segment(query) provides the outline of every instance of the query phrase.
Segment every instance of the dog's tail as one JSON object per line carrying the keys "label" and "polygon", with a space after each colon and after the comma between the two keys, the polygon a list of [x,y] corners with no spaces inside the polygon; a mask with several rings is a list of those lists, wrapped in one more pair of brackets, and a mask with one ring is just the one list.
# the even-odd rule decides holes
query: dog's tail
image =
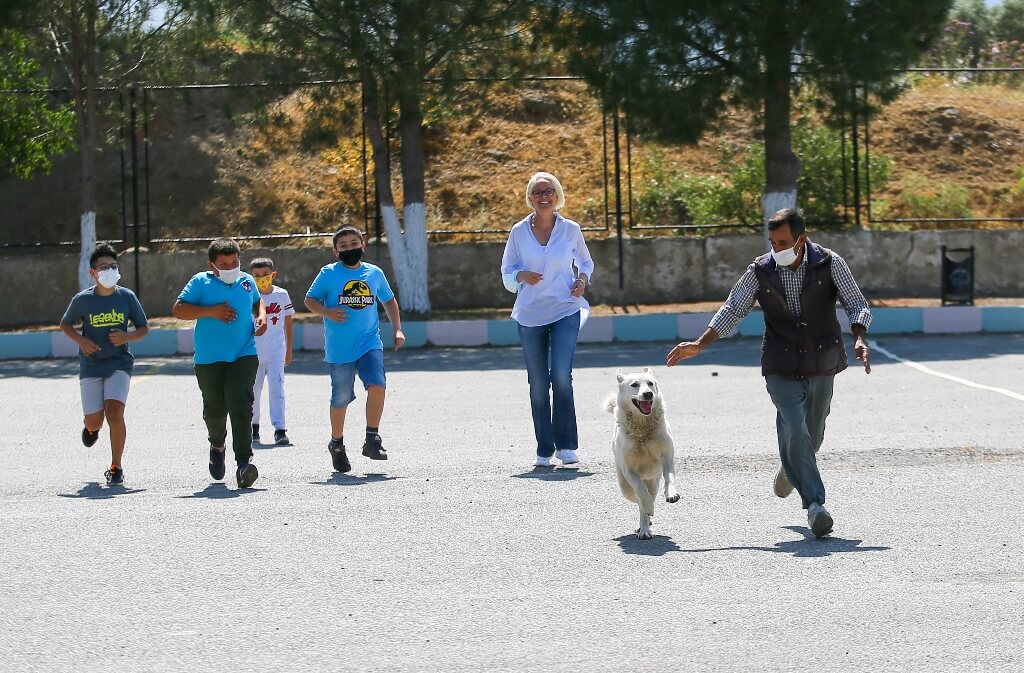
{"label": "dog's tail", "polygon": [[614,414],[616,409],[617,403],[617,397],[613,395],[609,396],[604,405],[606,411]]}

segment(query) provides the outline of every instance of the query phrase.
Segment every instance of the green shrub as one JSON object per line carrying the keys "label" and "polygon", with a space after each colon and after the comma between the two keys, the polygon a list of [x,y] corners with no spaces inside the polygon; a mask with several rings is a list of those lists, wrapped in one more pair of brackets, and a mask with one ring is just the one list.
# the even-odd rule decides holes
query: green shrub
{"label": "green shrub", "polygon": [[642,169],[644,177],[634,201],[635,220],[641,224],[665,226],[714,223],[721,218],[722,200],[729,187],[721,179],[714,176],[697,176],[665,166],[663,152],[654,149],[646,159]]}
{"label": "green shrub", "polygon": [[[663,152],[652,151],[640,170],[644,176],[635,203],[638,223],[664,225],[737,223],[754,224],[762,221],[761,204],[765,181],[764,146],[757,142],[737,151],[720,146],[717,169],[725,176],[696,176],[665,165]],[[801,170],[798,180],[798,202],[804,210],[808,223],[819,225],[839,222],[844,201],[843,186],[843,155],[841,138],[834,131],[805,117],[795,123],[792,130],[794,151],[801,161]],[[878,189],[890,179],[891,159],[877,155],[872,158],[870,170],[872,189]],[[867,177],[862,154],[861,193],[866,195]],[[852,176],[852,156],[847,156],[848,174]],[[853,186],[848,184],[848,201],[852,202]]]}

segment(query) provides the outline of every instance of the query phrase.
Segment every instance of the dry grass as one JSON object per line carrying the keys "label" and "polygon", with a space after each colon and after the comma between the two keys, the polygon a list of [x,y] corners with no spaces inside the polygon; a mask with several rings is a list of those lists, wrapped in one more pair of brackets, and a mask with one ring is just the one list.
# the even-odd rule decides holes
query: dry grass
{"label": "dry grass", "polygon": [[[240,98],[239,92],[154,98],[150,172],[153,237],[233,235],[331,231],[341,222],[372,227],[364,218],[363,149],[355,88],[320,93],[326,104],[307,90],[282,94],[272,101]],[[484,90],[467,88],[459,102],[427,108],[427,226],[434,231],[504,230],[528,212],[522,194],[529,175],[538,170],[551,171],[563,181],[568,201],[564,213],[587,227],[605,228],[604,155],[601,113],[597,102],[579,82],[530,82],[518,87],[503,84]],[[892,181],[874,194],[873,215],[902,216],[902,197],[912,193],[936,201],[943,184],[966,189],[968,213],[981,217],[1024,217],[1024,186],[1015,174],[1024,164],[1024,93],[1019,89],[988,86],[959,86],[933,79],[913,89],[887,107],[871,125],[872,156],[889,156],[893,160]],[[0,231],[5,241],[73,240],[77,235],[76,161],[68,156],[58,162],[53,175],[28,182],[0,179],[0,197],[8,206]],[[719,147],[737,150],[759,141],[759,131],[750,114],[730,111],[700,144],[690,148],[632,141],[633,190],[644,189],[646,159],[656,150],[667,168],[702,176],[719,170]],[[101,239],[120,236],[120,195],[117,152],[108,150],[100,159],[99,223]],[[395,199],[401,200],[397,138],[392,140]],[[321,245],[319,240],[292,239],[294,245]],[[367,200],[373,215],[372,176]],[[634,230],[633,235],[677,234]],[[438,240],[471,238],[445,235]],[[990,222],[981,226],[1018,226]]]}
{"label": "dry grass", "polygon": [[[1019,172],[1024,165],[1024,90],[998,86],[965,86],[935,80],[929,85],[916,87],[887,107],[871,125],[871,151],[893,159],[893,181],[874,195],[879,203],[898,201],[901,193],[908,189],[937,200],[943,191],[959,187],[966,200],[967,215],[974,217],[1024,217],[1024,190]],[[979,225],[988,228],[1001,228],[1018,224],[992,222]],[[908,214],[890,207],[888,215],[898,217]]]}

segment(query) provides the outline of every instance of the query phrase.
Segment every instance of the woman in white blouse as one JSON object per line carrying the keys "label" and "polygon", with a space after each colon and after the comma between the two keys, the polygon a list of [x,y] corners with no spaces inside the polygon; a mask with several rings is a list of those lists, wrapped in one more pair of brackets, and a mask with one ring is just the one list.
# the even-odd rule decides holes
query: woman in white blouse
{"label": "woman in white blouse", "polygon": [[589,313],[589,306],[583,296],[593,272],[594,264],[578,224],[561,216],[558,211],[565,205],[563,188],[555,176],[539,171],[531,177],[526,188],[526,203],[534,212],[513,226],[504,251],[501,267],[503,283],[508,290],[517,294],[511,317],[517,321],[529,380],[532,415],[537,444],[535,466],[551,466],[553,455],[566,464],[577,463],[578,436],[572,382],[572,366],[579,329]]}

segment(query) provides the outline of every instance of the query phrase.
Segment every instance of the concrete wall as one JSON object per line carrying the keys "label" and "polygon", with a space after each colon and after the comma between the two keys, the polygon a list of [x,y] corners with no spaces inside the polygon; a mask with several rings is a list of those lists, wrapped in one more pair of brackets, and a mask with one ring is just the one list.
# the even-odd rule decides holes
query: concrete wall
{"label": "concrete wall", "polygon": [[[976,296],[1024,296],[1024,231],[928,231],[907,233],[862,231],[812,234],[813,239],[839,252],[849,263],[867,297],[938,297],[940,289],[940,247],[976,247]],[[619,290],[618,241],[611,239],[589,242],[596,265],[594,282],[587,295],[593,303],[662,303],[722,300],[750,261],[767,248],[760,233],[696,238],[624,239],[624,290]],[[6,279],[0,286],[0,305],[5,306],[0,325],[56,324],[76,288],[77,253],[48,250],[9,251],[0,255]],[[502,288],[498,273],[503,243],[432,244],[430,254],[430,295],[435,309],[511,306],[513,297]],[[195,252],[144,252],[139,255],[143,303],[150,316],[168,315],[178,292],[192,274],[206,267],[205,247]],[[279,281],[298,303],[321,265],[333,261],[328,248],[245,249],[242,256],[245,263],[257,256],[270,255],[279,267]],[[394,276],[386,246],[370,246],[367,258],[382,266],[393,282]],[[123,286],[134,287],[134,259],[130,254],[121,257]]]}

